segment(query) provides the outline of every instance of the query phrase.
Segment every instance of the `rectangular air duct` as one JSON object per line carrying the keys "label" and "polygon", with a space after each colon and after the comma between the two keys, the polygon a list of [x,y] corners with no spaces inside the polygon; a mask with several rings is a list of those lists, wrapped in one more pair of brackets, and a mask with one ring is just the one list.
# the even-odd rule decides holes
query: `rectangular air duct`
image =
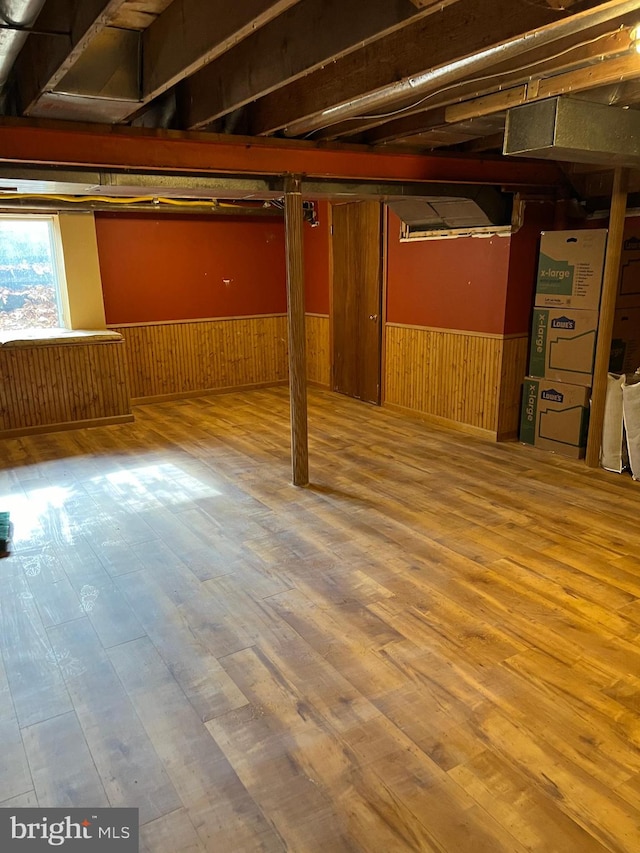
{"label": "rectangular air duct", "polygon": [[507,116],[503,152],[509,155],[615,166],[640,167],[640,112],[568,97],[557,97],[509,109]]}

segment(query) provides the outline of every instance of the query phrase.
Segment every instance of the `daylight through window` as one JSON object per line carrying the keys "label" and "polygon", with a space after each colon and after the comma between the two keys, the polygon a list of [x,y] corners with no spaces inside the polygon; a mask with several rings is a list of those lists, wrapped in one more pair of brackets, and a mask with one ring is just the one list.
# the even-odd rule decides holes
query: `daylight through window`
{"label": "daylight through window", "polygon": [[62,316],[58,270],[56,260],[54,218],[45,216],[32,217],[23,216],[19,217],[0,217],[0,330],[12,330],[37,327],[42,328],[51,328],[65,325]]}

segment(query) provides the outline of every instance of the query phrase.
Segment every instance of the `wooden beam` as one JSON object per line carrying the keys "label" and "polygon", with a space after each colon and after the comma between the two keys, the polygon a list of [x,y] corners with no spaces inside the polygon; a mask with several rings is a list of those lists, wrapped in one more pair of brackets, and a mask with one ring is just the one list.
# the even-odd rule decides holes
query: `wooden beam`
{"label": "wooden beam", "polygon": [[274,132],[302,119],[318,116],[325,110],[354,101],[368,93],[377,91],[461,59],[544,26],[568,17],[569,13],[555,11],[524,0],[458,0],[458,2],[420,20],[334,63],[259,100],[250,111],[251,132],[257,135]]}
{"label": "wooden beam", "polygon": [[21,111],[24,115],[29,115],[43,92],[53,89],[61,80],[97,34],[103,30],[127,0],[49,0],[35,23],[35,29],[60,33],[68,33],[68,35],[46,35],[38,33],[30,34],[15,63],[15,75]]}
{"label": "wooden beam", "polygon": [[502,111],[515,106],[564,94],[577,93],[612,83],[621,83],[625,81],[640,78],[640,55],[635,52],[630,55],[607,60],[581,69],[545,79],[532,80],[528,83],[502,92],[498,92],[473,100],[450,106],[446,111],[447,122],[457,122]]}
{"label": "wooden beam", "polygon": [[615,308],[618,285],[627,200],[628,170],[620,167],[615,169],[601,302],[593,381],[590,421],[586,454],[586,464],[593,468],[598,467],[601,449],[608,373]]}
{"label": "wooden beam", "polygon": [[628,51],[631,44],[629,28],[604,35],[593,43],[572,47],[573,40],[563,40],[554,45],[554,49],[563,52],[557,59],[548,59],[548,48],[529,51],[526,56],[527,64],[522,68],[523,59],[518,60],[519,68],[497,66],[492,75],[490,87],[484,86],[473,80],[464,81],[430,99],[420,108],[413,110],[407,108],[396,118],[389,119],[373,117],[365,121],[345,123],[343,128],[337,126],[332,130],[345,132],[333,134],[334,138],[349,133],[366,131],[366,140],[371,144],[390,141],[427,130],[434,126],[432,119],[434,113],[442,117],[442,124],[446,124],[445,107],[483,96],[492,92],[525,83],[532,77],[541,77],[576,69]]}
{"label": "wooden beam", "polygon": [[[337,60],[356,48],[361,47],[433,12],[433,8],[416,9],[406,0],[368,0],[364,14],[361,0],[302,0],[286,12],[186,80],[179,96],[185,107],[181,110],[186,128],[199,128],[205,126],[215,119],[275,90],[280,87],[320,68],[323,64]],[[446,0],[441,6],[449,5],[457,0]]]}
{"label": "wooden beam", "polygon": [[305,300],[303,250],[303,213],[301,189],[301,180],[299,176],[287,176],[285,183],[285,225],[286,249],[289,377],[291,425],[292,481],[295,486],[306,486],[309,482],[307,406]]}
{"label": "wooden beam", "polygon": [[299,0],[242,0],[234,3],[227,0],[175,0],[172,4],[159,16],[143,34],[143,65],[142,69],[143,89],[143,103],[148,102],[190,74],[223,54],[296,4]]}

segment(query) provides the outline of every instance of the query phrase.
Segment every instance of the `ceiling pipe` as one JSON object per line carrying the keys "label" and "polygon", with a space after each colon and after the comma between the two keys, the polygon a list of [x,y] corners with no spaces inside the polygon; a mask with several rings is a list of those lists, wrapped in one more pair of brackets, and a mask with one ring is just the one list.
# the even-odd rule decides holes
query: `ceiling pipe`
{"label": "ceiling pipe", "polygon": [[33,25],[44,5],[45,0],[5,0],[0,3],[0,92],[4,89],[12,67],[17,56],[27,38],[29,28]]}
{"label": "ceiling pipe", "polygon": [[518,56],[528,51],[583,32],[629,14],[640,15],[638,0],[611,0],[591,10],[585,11],[539,28],[464,58],[414,76],[408,77],[382,88],[346,102],[326,109],[319,113],[293,122],[284,129],[284,134],[289,137],[306,135],[348,119],[382,109],[394,102],[413,97],[417,99],[437,91],[443,87],[502,62]]}

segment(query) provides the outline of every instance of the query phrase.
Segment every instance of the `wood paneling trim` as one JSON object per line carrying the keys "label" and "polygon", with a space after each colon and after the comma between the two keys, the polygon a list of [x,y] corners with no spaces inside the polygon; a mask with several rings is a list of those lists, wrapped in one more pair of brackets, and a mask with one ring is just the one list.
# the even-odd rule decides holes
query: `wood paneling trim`
{"label": "wood paneling trim", "polygon": [[527,371],[527,366],[529,347],[529,339],[527,335],[522,335],[518,337],[506,337],[502,344],[499,391],[497,415],[497,435],[499,441],[517,436],[519,425],[522,383]]}
{"label": "wood paneling trim", "polygon": [[330,384],[331,370],[330,325],[329,317],[325,315],[306,314],[307,365],[307,378],[309,382],[328,388]]}
{"label": "wood paneling trim", "polygon": [[392,411],[433,426],[437,426],[482,438],[488,439],[492,441],[496,441],[496,433],[495,431],[459,422],[448,418],[421,412],[398,405],[384,402],[384,407]]}
{"label": "wood paneling trim", "polygon": [[446,330],[435,330],[386,324],[385,405],[398,406],[414,412],[473,427],[496,434],[498,430],[498,402],[504,340],[491,335],[483,336],[476,333],[463,334]]}
{"label": "wood paneling trim", "polygon": [[277,317],[287,317],[286,313],[281,312],[279,313],[268,314],[233,316],[200,318],[194,319],[166,320],[160,320],[156,321],[113,324],[108,324],[107,328],[114,331],[118,331],[127,328],[134,328],[150,326],[160,326],[164,325],[169,326],[188,324],[199,324],[209,322],[219,322],[224,321],[261,319]]}
{"label": "wood paneling trim", "polygon": [[286,315],[168,324],[164,323],[111,327],[123,334],[127,347],[131,393],[133,399],[172,397],[216,390],[278,383],[287,379],[287,338]]}
{"label": "wood paneling trim", "polygon": [[82,422],[105,423],[131,414],[124,341],[106,343],[42,346],[0,349],[0,435],[25,434],[52,426],[70,428],[71,424]]}
{"label": "wood paneling trim", "polygon": [[266,382],[226,388],[200,389],[195,391],[179,392],[172,394],[163,394],[155,396],[135,397],[131,399],[132,406],[149,405],[154,403],[185,400],[206,396],[220,395],[240,391],[249,391],[274,387],[287,384],[288,380],[283,380],[276,382]]}
{"label": "wood paneling trim", "polygon": [[63,423],[47,424],[30,427],[22,427],[0,431],[0,438],[4,439],[66,431],[71,430],[115,425],[128,423],[132,423],[135,419],[134,414],[128,414],[111,417],[71,421]]}
{"label": "wood paneling trim", "polygon": [[501,340],[512,336],[507,336],[497,333],[492,333],[475,331],[452,329],[419,325],[387,322],[385,326],[401,329],[412,329],[440,333],[446,333],[452,335],[462,335],[466,337],[479,337],[487,339],[492,339]]}

